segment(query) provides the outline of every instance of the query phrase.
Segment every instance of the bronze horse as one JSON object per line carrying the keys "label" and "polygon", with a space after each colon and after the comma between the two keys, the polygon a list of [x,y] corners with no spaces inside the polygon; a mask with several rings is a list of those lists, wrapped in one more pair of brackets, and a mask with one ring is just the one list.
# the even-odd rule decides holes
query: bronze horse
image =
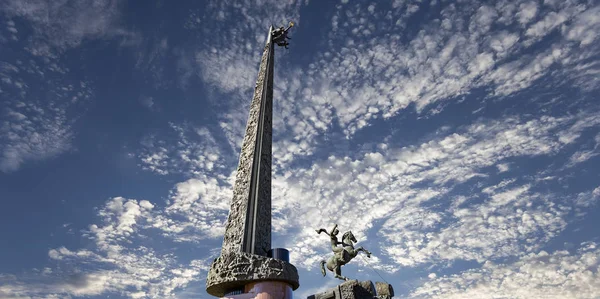
{"label": "bronze horse", "polygon": [[[337,241],[337,224],[334,228],[328,235],[331,237],[331,247],[334,254],[327,261],[323,260],[321,262],[321,271],[324,277],[326,274],[325,265],[328,267],[326,268],[334,273],[336,278],[344,280],[349,280],[349,278],[341,275],[341,267],[351,261],[361,251],[366,253],[369,258],[372,253],[362,247],[354,248],[354,242],[358,242],[350,230],[342,235],[342,242]],[[326,229],[317,230],[318,233],[323,232],[327,233]],[[340,244],[343,246],[336,246]]]}

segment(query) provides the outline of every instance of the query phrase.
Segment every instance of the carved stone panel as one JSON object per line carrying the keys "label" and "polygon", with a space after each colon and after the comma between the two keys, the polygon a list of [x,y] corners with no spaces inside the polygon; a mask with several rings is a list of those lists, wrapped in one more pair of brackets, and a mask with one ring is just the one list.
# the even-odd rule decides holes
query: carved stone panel
{"label": "carved stone panel", "polygon": [[[273,76],[273,47],[269,39],[265,46],[250,110],[235,181],[230,211],[227,221],[223,243],[222,252],[245,251],[265,256],[271,245],[271,170],[272,118]],[[255,202],[248,202],[253,193],[258,193]],[[254,243],[253,248],[246,248],[248,243]],[[257,167],[259,171],[254,173],[258,177],[253,178],[253,172]],[[253,242],[247,241],[250,236],[254,238]]]}
{"label": "carved stone panel", "polygon": [[207,276],[206,291],[213,296],[222,297],[230,290],[243,287],[253,282],[262,281],[280,281],[289,284],[295,291],[299,286],[299,278],[297,270],[292,264],[284,261],[243,252],[231,252],[226,254],[222,254],[213,262]]}

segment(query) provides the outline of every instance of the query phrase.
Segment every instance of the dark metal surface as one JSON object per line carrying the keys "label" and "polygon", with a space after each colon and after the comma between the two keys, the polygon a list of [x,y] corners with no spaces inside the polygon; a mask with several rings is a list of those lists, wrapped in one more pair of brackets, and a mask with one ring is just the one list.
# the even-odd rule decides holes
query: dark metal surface
{"label": "dark metal surface", "polygon": [[287,249],[283,248],[274,248],[268,251],[268,257],[275,258],[273,259],[281,260],[287,262],[289,262],[289,252]]}

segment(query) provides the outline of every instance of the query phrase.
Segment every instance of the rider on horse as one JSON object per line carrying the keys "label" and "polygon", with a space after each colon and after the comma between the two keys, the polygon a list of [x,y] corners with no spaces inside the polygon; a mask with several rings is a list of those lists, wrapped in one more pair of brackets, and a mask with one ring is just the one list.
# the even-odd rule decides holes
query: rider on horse
{"label": "rider on horse", "polygon": [[[321,271],[324,277],[326,275],[325,264],[329,270],[335,273],[335,277],[343,280],[347,280],[349,279],[341,275],[341,266],[345,265],[357,255],[361,251],[365,252],[369,258],[371,253],[362,247],[355,249],[352,243],[358,242],[350,230],[342,235],[342,242],[338,241],[337,235],[339,231],[336,223],[334,227],[329,234],[328,231],[322,228],[315,231],[318,233],[324,232],[330,236],[332,250],[335,254],[326,261],[321,261]],[[343,246],[338,247],[339,243]]]}
{"label": "rider on horse", "polygon": [[289,44],[286,40],[291,39],[288,35],[288,33],[289,29],[293,27],[295,23],[291,22],[290,21],[288,28],[280,27],[272,32],[272,37],[273,37],[272,41],[279,46],[283,46],[287,49]]}

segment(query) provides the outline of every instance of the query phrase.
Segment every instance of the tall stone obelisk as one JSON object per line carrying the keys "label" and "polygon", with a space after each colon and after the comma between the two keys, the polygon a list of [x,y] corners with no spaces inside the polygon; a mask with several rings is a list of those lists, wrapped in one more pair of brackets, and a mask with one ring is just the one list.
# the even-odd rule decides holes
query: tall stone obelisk
{"label": "tall stone obelisk", "polygon": [[273,27],[271,27],[263,53],[251,106],[237,170],[230,210],[226,225],[221,254],[212,264],[206,280],[206,289],[209,294],[219,297],[240,298],[264,298],[268,297],[291,298],[291,292],[299,287],[298,270],[289,263],[287,251],[283,249],[271,249],[271,174],[272,146],[272,115],[274,58]]}

